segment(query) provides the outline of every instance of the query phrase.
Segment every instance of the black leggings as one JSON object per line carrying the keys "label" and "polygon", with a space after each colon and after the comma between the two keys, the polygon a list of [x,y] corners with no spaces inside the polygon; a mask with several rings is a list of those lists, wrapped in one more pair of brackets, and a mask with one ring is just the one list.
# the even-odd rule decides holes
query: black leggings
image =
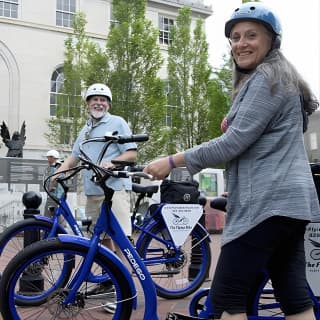
{"label": "black leggings", "polygon": [[230,314],[247,313],[250,293],[257,283],[257,279],[261,276],[261,270],[267,270],[272,282],[276,298],[281,304],[283,312],[287,315],[297,314],[310,308],[313,304],[309,294],[306,277],[305,266],[304,237],[305,229],[307,221],[300,220],[284,217],[276,216],[266,220],[255,227],[239,238],[227,244],[222,247],[211,288],[210,293],[214,308],[215,314],[215,319],[219,319],[224,310]]}

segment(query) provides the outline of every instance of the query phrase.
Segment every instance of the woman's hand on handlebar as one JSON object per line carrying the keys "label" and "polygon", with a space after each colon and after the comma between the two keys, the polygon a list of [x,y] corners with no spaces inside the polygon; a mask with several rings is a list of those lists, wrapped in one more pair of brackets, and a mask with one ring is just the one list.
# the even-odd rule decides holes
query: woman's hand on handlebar
{"label": "woman's hand on handlebar", "polygon": [[172,169],[172,168],[169,162],[168,157],[163,157],[165,158],[158,159],[153,161],[147,165],[146,166],[143,171],[144,172],[152,175],[155,181],[156,180],[162,180],[167,177],[170,173]]}

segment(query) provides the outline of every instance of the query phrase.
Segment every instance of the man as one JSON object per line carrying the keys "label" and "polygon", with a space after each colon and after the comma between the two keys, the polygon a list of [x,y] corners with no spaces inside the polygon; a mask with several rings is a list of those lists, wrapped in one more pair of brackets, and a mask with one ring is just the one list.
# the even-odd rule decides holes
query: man
{"label": "man", "polygon": [[[112,101],[112,96],[111,91],[107,85],[96,83],[88,87],[85,97],[89,114],[89,118],[86,124],[80,132],[73,147],[72,153],[59,168],[58,172],[78,165],[80,152],[79,146],[82,141],[89,138],[105,136],[106,132],[117,132],[118,135],[131,135],[131,131],[126,121],[122,118],[109,113]],[[116,178],[110,178],[106,182],[109,187],[116,191],[113,197],[112,209],[126,235],[131,236],[131,218],[128,191],[132,188],[130,179]],[[102,189],[91,181],[92,171],[84,171],[83,176],[84,190],[86,197],[86,204],[85,211],[87,216],[91,216],[94,225],[100,213],[100,208],[104,197]],[[135,143],[127,143],[123,144],[111,144],[103,158],[101,165],[107,168],[115,167],[110,160],[127,161],[136,161],[137,153],[137,147]],[[100,153],[103,144],[99,143],[92,143],[87,145],[86,152],[93,162],[96,162]],[[101,283],[96,289],[94,294],[100,294],[106,291],[110,290],[107,283]],[[116,306],[108,301],[105,306],[105,310],[110,313],[114,313]],[[116,249],[109,238],[102,243],[112,250]]]}
{"label": "man", "polygon": [[[55,173],[57,169],[61,166],[61,162],[59,161],[60,157],[59,152],[53,149],[48,151],[46,155],[48,163],[48,166],[45,173],[45,177],[47,177]],[[57,204],[53,199],[48,196],[47,201],[45,207],[45,216],[52,218],[53,216],[54,211],[57,206]],[[57,184],[57,185],[53,187],[51,185],[49,188],[50,194],[59,199],[62,195],[63,193],[63,189],[61,185]],[[48,182],[50,186],[50,184],[51,178]]]}

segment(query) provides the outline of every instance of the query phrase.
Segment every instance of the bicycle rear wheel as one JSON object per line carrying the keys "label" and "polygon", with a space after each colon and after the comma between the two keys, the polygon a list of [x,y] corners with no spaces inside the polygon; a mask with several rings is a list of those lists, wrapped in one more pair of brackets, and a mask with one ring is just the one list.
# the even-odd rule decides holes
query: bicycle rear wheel
{"label": "bicycle rear wheel", "polygon": [[[150,273],[156,287],[158,296],[168,299],[179,299],[188,296],[197,290],[202,284],[208,276],[211,264],[211,253],[210,242],[208,238],[208,234],[197,224],[182,246],[175,251],[172,239],[165,223],[160,220],[152,226],[148,233],[141,233],[142,241],[136,243],[141,243],[137,249],[138,252],[143,259]],[[156,239],[152,234],[157,236],[161,239],[166,240],[166,244]]]}
{"label": "bicycle rear wheel", "polygon": [[[33,218],[29,218],[17,222],[4,230],[0,235],[0,274],[2,275],[4,269],[11,259],[24,249],[26,245],[39,240],[46,239],[51,231],[53,225],[51,221],[44,220],[40,220]],[[68,281],[72,268],[69,264],[66,264],[59,280],[62,285]],[[20,305],[30,304],[34,305],[43,303],[41,300],[31,299],[25,299],[22,295],[21,299],[17,297],[15,302]],[[64,229],[60,226],[58,226],[57,233],[65,233]]]}
{"label": "bicycle rear wheel", "polygon": [[[59,278],[63,267],[70,258],[74,264],[74,268],[69,283],[76,277],[80,266],[88,252],[88,248],[81,244],[63,243],[55,238],[41,241],[29,246],[10,261],[3,274],[3,278],[0,285],[0,295],[3,297],[1,305],[1,313],[4,319],[8,320],[15,319],[45,320],[52,319],[102,319],[115,319],[122,320],[129,319],[132,311],[132,299],[130,286],[125,276],[117,266],[106,257],[99,253],[95,257],[94,262],[91,268],[91,274],[95,274],[98,279],[98,271],[102,279],[107,272],[114,285],[115,292],[111,293],[116,297],[116,307],[115,314],[107,314],[104,309],[106,299],[108,294],[103,294],[89,295],[93,282],[83,282],[76,294],[75,299],[70,304],[64,304],[64,300],[70,290],[67,285],[63,286],[57,286],[56,282]],[[29,287],[34,291],[22,292],[20,288],[20,283],[25,274],[31,271],[37,272],[42,279],[41,288],[39,288],[39,281],[31,282],[30,280]],[[21,307],[15,303],[16,297],[27,299],[31,296],[37,296],[43,300],[43,304],[37,306]]]}
{"label": "bicycle rear wheel", "polygon": [[[18,252],[22,251],[25,246],[25,241],[28,237],[32,240],[39,240],[47,238],[49,233],[51,230],[53,225],[51,221],[44,220],[40,220],[33,218],[29,218],[17,222],[5,229],[0,235],[0,257],[1,261],[0,266],[1,275],[5,267],[8,263]],[[65,233],[61,227],[58,227],[58,233]]]}

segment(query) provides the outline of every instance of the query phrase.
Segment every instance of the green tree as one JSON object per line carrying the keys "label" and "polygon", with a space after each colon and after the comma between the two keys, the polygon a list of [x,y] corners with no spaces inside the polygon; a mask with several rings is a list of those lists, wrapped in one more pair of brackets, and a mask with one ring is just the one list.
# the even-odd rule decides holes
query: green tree
{"label": "green tree", "polygon": [[212,81],[209,80],[212,72],[212,69],[208,62],[208,45],[204,31],[203,20],[199,19],[196,21],[196,25],[194,32],[192,47],[193,54],[192,63],[191,84],[190,88],[191,92],[191,104],[195,111],[192,117],[193,126],[189,128],[190,138],[187,145],[193,146],[202,143],[210,138],[210,128],[209,124],[210,120],[210,109],[211,105],[210,88]]}
{"label": "green tree", "polygon": [[108,81],[113,93],[113,103],[112,112],[121,116],[129,123],[133,133],[148,133],[151,141],[143,145],[139,144],[139,153],[140,159],[146,160],[154,157],[155,154],[161,153],[164,145],[163,134],[163,120],[165,116],[165,105],[164,84],[157,75],[163,63],[163,59],[161,55],[159,46],[157,45],[158,31],[153,27],[151,22],[145,18],[145,12],[146,0],[114,0],[112,4],[113,8],[113,15],[115,22],[111,26],[107,41],[107,47],[106,51],[110,68],[108,74]]}
{"label": "green tree", "polygon": [[171,153],[191,147],[209,139],[210,137],[209,118],[211,102],[210,91],[209,89],[211,84],[210,78],[212,70],[208,62],[208,44],[206,41],[203,25],[203,20],[197,19],[193,34],[191,31],[191,10],[187,7],[183,7],[179,12],[176,23],[171,29],[170,34],[172,42],[168,49],[168,80],[169,84],[168,105],[171,106],[171,124],[169,136],[168,153]]}

